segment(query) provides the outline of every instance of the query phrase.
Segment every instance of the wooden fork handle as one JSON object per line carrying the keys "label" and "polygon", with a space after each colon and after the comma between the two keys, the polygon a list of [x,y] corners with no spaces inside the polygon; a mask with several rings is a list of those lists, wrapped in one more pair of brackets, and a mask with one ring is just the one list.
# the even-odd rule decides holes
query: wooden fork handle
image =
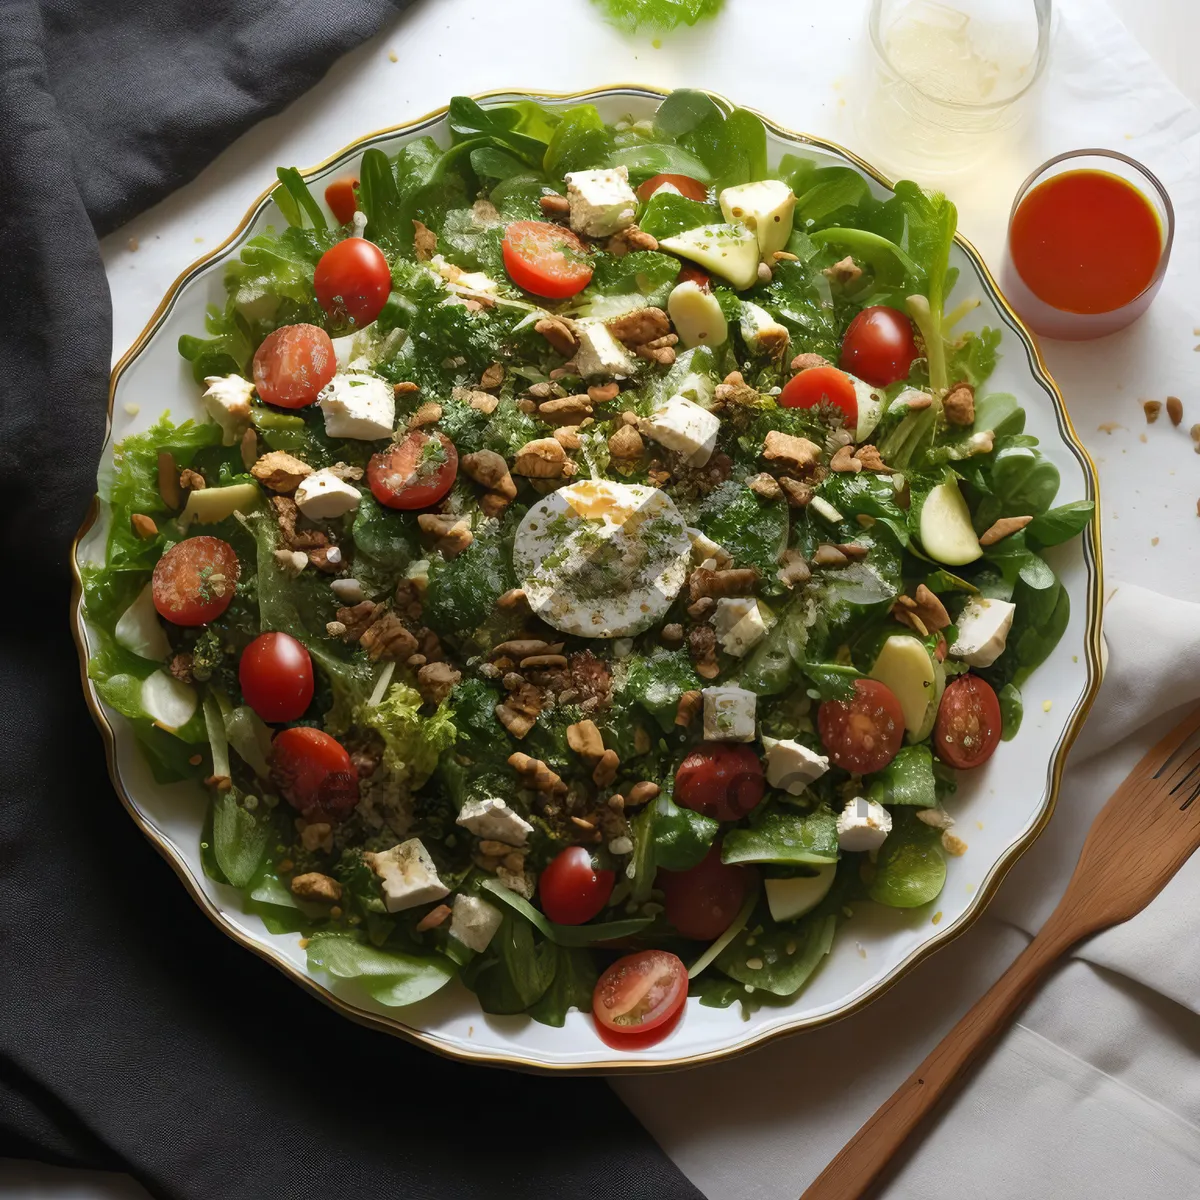
{"label": "wooden fork handle", "polygon": [[957,1076],[1006,1028],[1012,1016],[1026,1001],[1043,975],[1081,935],[1078,931],[1065,929],[1055,913],[1047,924],[990,990],[971,1008],[922,1063],[864,1125],[805,1191],[801,1200],[855,1200],[866,1192],[914,1129],[945,1094]]}

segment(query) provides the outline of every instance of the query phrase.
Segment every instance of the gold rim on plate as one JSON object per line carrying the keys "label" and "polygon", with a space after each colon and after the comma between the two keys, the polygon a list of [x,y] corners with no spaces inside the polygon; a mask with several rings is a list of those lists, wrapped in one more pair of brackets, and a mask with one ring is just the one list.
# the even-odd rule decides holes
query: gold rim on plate
{"label": "gold rim on plate", "polygon": [[[854,1014],[882,995],[929,956],[969,929],[985,910],[1008,871],[1044,830],[1055,810],[1066,758],[1094,701],[1102,679],[1101,634],[1103,579],[1098,476],[1092,459],[1076,433],[1062,394],[1049,372],[1035,338],[1009,304],[979,252],[961,233],[954,239],[971,260],[1009,324],[1024,344],[1034,377],[1051,396],[1061,433],[1083,468],[1096,507],[1083,544],[1089,599],[1085,642],[1089,685],[1072,713],[1050,764],[1049,798],[1036,822],[993,866],[958,920],[911,952],[889,975],[861,996],[832,1011],[752,1035],[737,1045],[669,1060],[604,1059],[582,1064],[538,1061],[470,1048],[409,1026],[396,1017],[367,1011],[336,995],[269,946],[259,942],[233,923],[202,889],[177,847],[145,818],[127,792],[117,767],[115,734],[87,674],[88,654],[82,622],[82,582],[77,548],[100,514],[99,498],[95,496],[71,546],[72,591],[71,626],[80,657],[80,673],[86,703],[101,734],[112,784],[131,818],[170,865],[196,903],[224,933],[271,964],[333,1009],[367,1027],[378,1029],[453,1059],[538,1073],[592,1075],[666,1071],[729,1059],[799,1031],[815,1029]],[[162,318],[185,284],[202,267],[223,254],[246,231],[276,187],[274,183],[255,199],[238,225],[219,245],[193,262],[175,279],[141,332],[111,370],[105,443],[111,435],[115,392],[120,377],[152,339]],[[622,95],[662,99],[669,91],[640,84],[620,84],[568,93],[495,90],[473,96],[478,102],[513,97],[552,101],[584,101]],[[825,139],[793,131],[758,113],[767,128],[784,140],[815,147],[843,158],[876,182],[890,190],[894,182],[847,148]],[[366,143],[433,123],[447,115],[446,105],[421,116],[362,136],[300,174],[307,179],[353,155]],[[733,105],[718,93],[713,97]]]}

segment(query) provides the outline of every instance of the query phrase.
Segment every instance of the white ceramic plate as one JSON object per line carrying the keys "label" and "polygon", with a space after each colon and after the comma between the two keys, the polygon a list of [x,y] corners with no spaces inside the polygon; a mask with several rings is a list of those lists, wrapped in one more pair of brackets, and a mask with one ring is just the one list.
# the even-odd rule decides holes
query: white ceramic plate
{"label": "white ceramic plate", "polygon": [[[978,917],[1006,871],[1042,830],[1051,815],[1064,759],[1100,683],[1101,565],[1098,520],[1078,540],[1049,554],[1071,598],[1071,621],[1055,652],[1025,687],[1025,718],[1017,739],[1002,746],[983,770],[964,774],[951,807],[969,852],[949,861],[945,892],[925,910],[905,911],[864,904],[839,929],[832,954],[792,1005],[762,1009],[744,1021],[738,1005],[721,1011],[692,1002],[675,1032],[657,1046],[620,1056],[598,1040],[589,1015],[573,1012],[560,1030],[520,1017],[495,1017],[481,1013],[472,994],[457,982],[418,1006],[400,1010],[383,1008],[348,982],[310,976],[297,935],[272,935],[256,916],[243,912],[239,893],[204,876],[198,851],[207,799],[197,784],[156,785],[124,719],[105,707],[85,681],[89,702],[107,745],[114,784],[133,818],[173,866],[197,902],[227,933],[348,1016],[455,1057],[534,1069],[610,1072],[683,1066],[726,1057],[788,1032],[828,1023],[861,1007]],[[203,416],[198,390],[176,348],[178,335],[202,331],[205,306],[224,303],[223,266],[251,236],[286,223],[266,192],[228,241],[181,275],[142,334],[112,372],[109,409],[139,414],[121,426],[122,436],[147,428],[168,408],[175,420]],[[1057,503],[1097,497],[1096,474],[1030,336],[1009,308],[977,253],[961,238],[951,256],[960,273],[953,299],[980,298],[969,324],[1003,328],[1002,359],[989,387],[1016,394],[1027,410],[1028,428],[1063,475]],[[428,133],[448,145],[445,109],[420,120],[364,138],[305,175],[320,196],[325,182],[355,165],[368,145],[393,153],[409,139]],[[851,164],[865,173],[877,195],[887,195],[886,181],[858,158],[831,144],[767,124],[771,162],[788,152],[806,153],[826,164]],[[593,101],[608,121],[652,115],[662,94],[644,88],[618,87],[575,96],[535,96],[551,106]],[[78,536],[76,564],[101,560],[107,516],[98,505]],[[88,657],[89,639],[77,596],[72,615],[82,656]],[[112,468],[112,436],[101,454],[100,477]],[[525,97],[508,94],[487,97],[493,104]]]}

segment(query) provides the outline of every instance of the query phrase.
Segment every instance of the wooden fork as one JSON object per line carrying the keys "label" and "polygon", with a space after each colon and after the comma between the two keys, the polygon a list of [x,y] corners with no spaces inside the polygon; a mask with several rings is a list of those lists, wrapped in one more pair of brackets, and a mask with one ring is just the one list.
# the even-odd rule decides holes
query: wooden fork
{"label": "wooden fork", "polygon": [[1101,810],[1091,828],[1064,896],[1031,944],[847,1144],[803,1194],[802,1200],[852,1200],[864,1194],[923,1118],[945,1094],[957,1076],[997,1038],[1046,973],[1067,950],[1091,934],[1130,919],[1148,905],[1200,845],[1200,803],[1191,808],[1200,794],[1200,712],[1197,708],[1145,755]]}

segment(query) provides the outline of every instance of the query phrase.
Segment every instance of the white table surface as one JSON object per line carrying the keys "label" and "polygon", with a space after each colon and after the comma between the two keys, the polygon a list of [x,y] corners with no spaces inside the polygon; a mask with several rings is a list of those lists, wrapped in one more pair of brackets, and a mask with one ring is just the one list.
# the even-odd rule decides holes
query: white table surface
{"label": "white table surface", "polygon": [[[781,4],[780,0],[729,0],[718,27],[677,32],[656,49],[646,37],[627,40],[600,23],[586,0],[561,0],[553,7],[556,44],[573,50],[548,56],[538,38],[510,36],[512,29],[532,29],[548,10],[533,0],[423,0],[398,18],[391,29],[344,58],[313,91],[238,140],[194,182],[104,241],[103,247],[114,303],[114,360],[136,337],[173,279],[197,256],[226,236],[281,163],[304,166],[322,159],[365,131],[422,114],[446,101],[450,93],[518,87],[572,90],[615,82],[710,86],[789,125],[857,147],[847,104],[867,0],[845,0],[837,6]],[[1189,403],[1188,422],[1200,420],[1200,357],[1193,353],[1200,321],[1200,237],[1195,227],[1180,230],[1172,271],[1190,276],[1192,305],[1161,302],[1144,322],[1098,346],[1045,346],[1081,435],[1100,467],[1107,572],[1179,598],[1200,601],[1200,572],[1196,568],[1200,463],[1186,437],[1138,439],[1145,430],[1138,399],[1167,389]],[[1200,102],[1195,54],[1200,42],[1200,6],[1193,0],[1107,0],[1168,78],[1194,102]],[[951,190],[960,207],[960,226],[993,264],[998,262],[1008,201],[1020,179],[1040,161],[1021,158],[1019,150],[981,179]],[[0,1161],[0,1196],[125,1200],[145,1195],[131,1179]],[[764,61],[762,37],[740,38],[734,32],[771,17],[773,47],[806,46],[805,55],[774,49]],[[997,934],[987,953],[1000,968],[1022,943]],[[1097,354],[1106,360],[1105,388],[1070,385],[1092,379]],[[1146,131],[1112,129],[1104,142],[1116,148]],[[1143,382],[1151,373],[1160,390],[1147,393]],[[1127,52],[1141,57],[1132,37]],[[1195,172],[1180,175],[1195,187]],[[962,953],[951,947],[938,960]]]}

